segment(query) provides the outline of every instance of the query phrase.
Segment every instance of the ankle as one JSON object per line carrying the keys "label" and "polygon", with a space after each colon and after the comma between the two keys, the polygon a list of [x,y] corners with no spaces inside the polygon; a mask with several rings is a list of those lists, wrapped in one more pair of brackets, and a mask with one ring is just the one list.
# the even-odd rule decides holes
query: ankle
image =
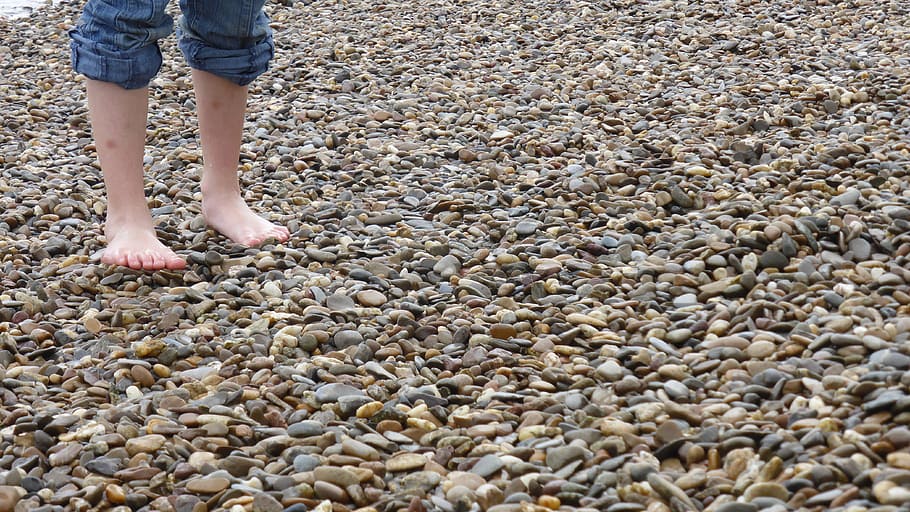
{"label": "ankle", "polygon": [[239,186],[223,185],[208,186],[204,185],[200,188],[202,195],[202,199],[203,203],[216,204],[221,201],[238,199],[242,198],[242,192]]}
{"label": "ankle", "polygon": [[153,224],[150,211],[144,204],[140,205],[118,205],[109,203],[106,214],[106,226],[126,226],[135,228],[146,227],[151,228]]}

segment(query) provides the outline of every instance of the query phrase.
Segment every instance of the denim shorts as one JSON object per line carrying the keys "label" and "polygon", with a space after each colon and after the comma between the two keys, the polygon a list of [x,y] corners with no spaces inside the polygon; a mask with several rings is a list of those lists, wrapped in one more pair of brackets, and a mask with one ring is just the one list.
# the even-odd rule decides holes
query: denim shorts
{"label": "denim shorts", "polygon": [[[88,0],[77,26],[70,32],[73,69],[91,79],[118,84],[127,89],[144,88],[160,69],[162,57],[157,41],[173,31],[173,18],[164,12],[170,0]],[[274,46],[268,18],[262,10],[265,0],[180,0],[181,16],[177,26],[178,44],[190,67],[212,73],[240,85],[246,85],[267,70],[269,61],[274,56]]]}

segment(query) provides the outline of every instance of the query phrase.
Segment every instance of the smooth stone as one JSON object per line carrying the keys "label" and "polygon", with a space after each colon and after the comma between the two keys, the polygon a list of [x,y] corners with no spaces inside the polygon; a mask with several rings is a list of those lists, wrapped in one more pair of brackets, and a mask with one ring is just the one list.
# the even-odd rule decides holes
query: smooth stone
{"label": "smooth stone", "polygon": [[692,293],[687,293],[676,297],[673,299],[673,303],[674,307],[681,308],[692,306],[699,304],[696,294]]}
{"label": "smooth stone", "polygon": [[871,257],[872,251],[872,247],[870,243],[862,238],[855,238],[848,243],[848,248],[853,254],[855,261],[866,261]]}
{"label": "smooth stone", "polygon": [[341,396],[365,396],[364,391],[347,384],[337,383],[329,383],[318,388],[315,393],[316,400],[321,403],[327,403],[336,402]]}
{"label": "smooth stone", "polygon": [[516,233],[520,236],[528,236],[534,234],[538,230],[540,226],[540,222],[536,221],[531,221],[523,220],[518,223],[515,228]]}
{"label": "smooth stone", "polygon": [[312,486],[315,493],[319,498],[338,503],[342,503],[346,502],[348,497],[346,492],[340,487],[331,483],[323,481],[316,481]]}
{"label": "smooth stone", "polygon": [[357,292],[356,297],[357,301],[364,306],[371,307],[380,307],[388,301],[387,297],[381,292],[374,290],[364,290]]}
{"label": "smooth stone", "polygon": [[647,475],[647,481],[651,487],[667,500],[674,500],[684,505],[687,510],[697,510],[698,508],[685,492],[676,485],[665,478],[656,472],[652,472]]}
{"label": "smooth stone", "polygon": [[858,189],[852,188],[847,189],[847,190],[831,199],[829,203],[833,206],[848,206],[856,204],[861,197],[861,193]]}
{"label": "smooth stone", "polygon": [[351,310],[355,308],[356,304],[352,298],[342,294],[338,293],[326,297],[326,305],[332,312],[342,312]]}
{"label": "smooth stone", "polygon": [[313,455],[306,454],[302,454],[294,457],[293,464],[294,470],[301,473],[312,471],[318,468],[323,462],[321,458]]}
{"label": "smooth stone", "polygon": [[447,479],[451,484],[453,486],[461,486],[475,491],[482,485],[486,484],[486,478],[478,474],[472,472],[454,471],[447,474]]}
{"label": "smooth stone", "polygon": [[685,328],[670,330],[666,335],[666,341],[672,343],[676,345],[683,343],[692,338],[693,332],[691,329]]}
{"label": "smooth stone", "polygon": [[339,486],[343,488],[352,485],[358,485],[360,482],[358,476],[353,472],[343,468],[328,466],[319,466],[314,469],[314,476],[317,481],[325,481]]}
{"label": "smooth stone", "polygon": [[342,330],[335,333],[332,339],[334,346],[340,350],[363,343],[364,339],[362,334],[355,330]]}
{"label": "smooth stone", "polygon": [[251,512],[281,512],[285,510],[284,506],[276,498],[264,493],[257,493],[254,497],[251,506]]}
{"label": "smooth stone", "polygon": [[715,510],[715,512],[758,512],[759,508],[755,505],[751,503],[737,502],[730,502],[719,505]]}
{"label": "smooth stone", "polygon": [[623,378],[625,372],[624,368],[614,361],[608,360],[597,367],[594,374],[607,382],[615,382]]}
{"label": "smooth stone", "polygon": [[459,273],[462,267],[461,263],[458,258],[451,254],[443,257],[433,266],[433,271],[439,275],[444,279],[447,279]]}
{"label": "smooth stone", "polygon": [[770,250],[763,253],[759,258],[759,264],[763,269],[770,268],[775,268],[779,270],[784,270],[789,263],[789,258],[779,251]]}
{"label": "smooth stone", "polygon": [[390,472],[400,472],[413,470],[423,468],[426,464],[428,459],[424,456],[416,453],[403,453],[392,457],[386,462],[386,469]]}
{"label": "smooth stone", "polygon": [[758,340],[749,344],[745,351],[746,355],[754,359],[765,359],[774,354],[778,347],[772,342],[765,340]]}
{"label": "smooth stone", "polygon": [[664,390],[670,398],[676,401],[688,401],[690,394],[690,390],[685,385],[678,381],[674,380],[667,380],[663,385]]}
{"label": "smooth stone", "polygon": [[785,487],[779,484],[771,482],[761,482],[750,485],[744,492],[743,495],[747,502],[751,502],[760,497],[769,497],[783,501],[787,501],[789,498],[789,493]]}
{"label": "smooth stone", "polygon": [[367,225],[371,225],[386,226],[396,224],[402,220],[402,215],[397,213],[386,213],[367,218],[363,223]]}
{"label": "smooth stone", "polygon": [[287,431],[288,435],[294,437],[313,437],[321,435],[325,431],[325,427],[321,422],[309,420],[303,420],[289,425]]}
{"label": "smooth stone", "polygon": [[110,477],[112,476],[121,469],[121,460],[115,458],[102,456],[93,459],[85,463],[85,467],[88,471]]}
{"label": "smooth stone", "polygon": [[157,434],[152,434],[130,439],[126,441],[125,447],[128,453],[133,456],[139,453],[153,453],[163,447],[166,441],[165,436]]}
{"label": "smooth stone", "polygon": [[423,492],[425,493],[437,487],[442,480],[442,476],[438,473],[434,471],[419,471],[405,475],[401,478],[400,482],[402,490],[409,490]]}
{"label": "smooth stone", "polygon": [[891,205],[887,205],[882,208],[881,212],[892,219],[898,219],[910,221],[910,208],[905,207],[901,206]]}
{"label": "smooth stone", "polygon": [[590,452],[581,447],[573,445],[558,447],[548,449],[546,456],[546,463],[549,468],[556,471],[573,462],[586,459]]}
{"label": "smooth stone", "polygon": [[191,480],[186,483],[186,489],[191,492],[201,494],[215,494],[229,487],[231,481],[223,477],[204,477],[192,480]]}
{"label": "smooth stone", "polygon": [[494,454],[487,454],[479,459],[471,469],[470,472],[478,475],[484,478],[488,478],[499,472],[505,465],[500,457]]}
{"label": "smooth stone", "polygon": [[683,437],[683,431],[680,425],[676,421],[670,420],[663,423],[658,427],[655,433],[655,437],[661,444],[669,444]]}
{"label": "smooth stone", "polygon": [[343,453],[369,461],[374,461],[379,460],[380,456],[378,450],[362,442],[352,439],[344,439],[341,444],[342,451]]}

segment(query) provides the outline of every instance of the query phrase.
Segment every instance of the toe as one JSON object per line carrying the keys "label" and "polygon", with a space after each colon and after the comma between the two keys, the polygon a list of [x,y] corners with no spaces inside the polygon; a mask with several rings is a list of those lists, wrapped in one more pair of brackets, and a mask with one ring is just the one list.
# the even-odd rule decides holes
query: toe
{"label": "toe", "polygon": [[107,263],[126,267],[129,266],[128,258],[126,253],[117,250],[113,250],[107,258]]}
{"label": "toe", "polygon": [[265,238],[262,234],[249,234],[242,243],[247,246],[252,247],[261,245]]}
{"label": "toe", "polygon": [[164,263],[163,259],[159,253],[151,251],[148,251],[148,254],[144,261],[144,268],[150,270],[159,270],[164,268]]}
{"label": "toe", "polygon": [[286,241],[289,237],[289,230],[282,226],[275,226],[271,231],[272,236],[280,242]]}
{"label": "toe", "polygon": [[139,255],[135,253],[130,253],[125,256],[126,264],[124,265],[132,269],[139,270],[143,270],[143,262]]}
{"label": "toe", "polygon": [[108,264],[116,264],[113,253],[109,249],[105,249],[101,255],[100,259],[101,263]]}
{"label": "toe", "polygon": [[186,261],[179,257],[174,254],[169,254],[164,260],[164,268],[175,270],[183,269],[186,265]]}

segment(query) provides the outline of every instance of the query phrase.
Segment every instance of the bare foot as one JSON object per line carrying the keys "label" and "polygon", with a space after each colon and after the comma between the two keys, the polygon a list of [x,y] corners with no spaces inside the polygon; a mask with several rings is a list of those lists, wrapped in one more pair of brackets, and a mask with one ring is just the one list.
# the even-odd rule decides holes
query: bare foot
{"label": "bare foot", "polygon": [[168,269],[175,270],[186,267],[186,262],[158,240],[153,229],[144,228],[121,227],[116,229],[106,229],[108,244],[104,250],[101,259],[103,263],[127,267],[137,270],[155,270]]}
{"label": "bare foot", "polygon": [[249,247],[258,246],[270,238],[282,243],[290,237],[290,231],[285,227],[274,224],[261,217],[251,210],[241,197],[232,195],[227,198],[212,199],[206,200],[203,193],[203,214],[209,226],[235,242]]}

